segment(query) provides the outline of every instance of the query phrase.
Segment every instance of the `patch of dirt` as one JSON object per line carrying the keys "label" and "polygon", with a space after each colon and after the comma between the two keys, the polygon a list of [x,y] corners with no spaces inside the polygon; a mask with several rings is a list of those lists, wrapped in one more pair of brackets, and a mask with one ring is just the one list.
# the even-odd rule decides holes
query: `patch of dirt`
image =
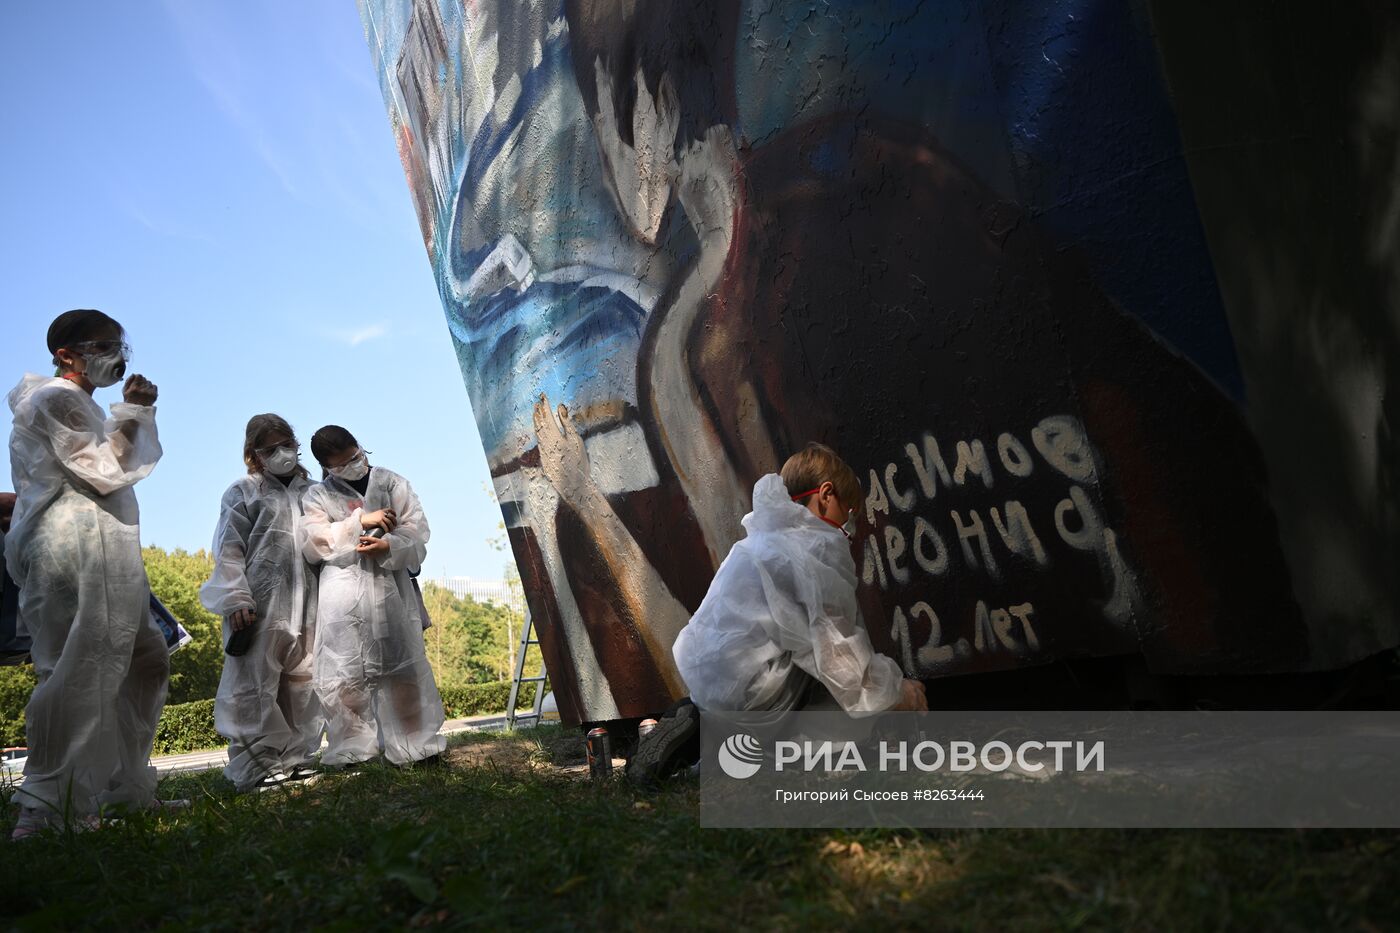
{"label": "patch of dirt", "polygon": [[492,741],[476,742],[449,749],[445,755],[452,764],[468,767],[494,767],[508,771],[535,771],[536,763],[533,758],[535,750],[533,744],[511,739],[501,739]]}
{"label": "patch of dirt", "polygon": [[[542,729],[537,733],[527,730],[516,736],[468,743],[448,750],[447,757],[452,764],[467,767],[495,767],[504,771],[561,773],[569,776],[588,775],[584,735],[573,729]],[[620,759],[613,759],[617,768],[625,763]]]}
{"label": "patch of dirt", "polygon": [[587,762],[586,739],[581,730],[566,728],[540,730],[531,740],[552,765],[563,767],[582,764],[586,766]]}

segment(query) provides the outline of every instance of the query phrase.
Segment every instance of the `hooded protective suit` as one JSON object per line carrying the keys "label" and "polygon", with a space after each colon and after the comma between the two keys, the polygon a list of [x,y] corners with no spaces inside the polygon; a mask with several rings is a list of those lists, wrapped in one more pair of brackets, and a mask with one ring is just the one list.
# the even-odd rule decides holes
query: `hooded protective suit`
{"label": "hooded protective suit", "polygon": [[[408,571],[418,572],[426,556],[429,526],[416,496],[405,478],[383,468],[373,467],[363,496],[335,475],[310,489],[305,498],[306,559],[321,565],[314,680],[326,718],[329,744],[321,763],[334,767],[372,758],[382,749],[387,759],[398,765],[440,753],[446,746],[439,732],[444,720],[440,696],[425,654],[421,613]],[[361,515],[387,507],[396,511],[399,523],[394,532],[385,536],[391,551],[383,560],[359,555],[355,549],[363,532]]]}
{"label": "hooded protective suit", "polygon": [[810,700],[817,681],[850,714],[870,714],[891,708],[900,698],[903,675],[895,661],[873,650],[856,601],[856,571],[845,535],[792,500],[780,475],[771,473],[761,478],[753,490],[754,511],[742,519],[748,535],[735,544],[718,570],[704,600],[673,646],[673,656],[695,703],[703,709],[735,711],[780,711],[798,708]]}
{"label": "hooded protective suit", "polygon": [[168,648],[151,616],[149,587],[141,556],[138,505],[132,486],[150,473],[162,454],[151,406],[115,403],[108,420],[88,393],[69,380],[29,374],[7,397],[15,418],[9,452],[17,500],[10,533],[5,538],[7,569],[20,588],[19,618],[30,635],[38,684],[25,711],[29,752],[18,800],[35,819],[86,815],[109,803],[149,806],[153,801],[157,775],[148,760],[169,679]]}
{"label": "hooded protective suit", "polygon": [[214,571],[199,593],[203,606],[222,617],[224,643],[233,632],[228,617],[242,608],[256,611],[253,642],[245,655],[226,656],[215,704],[215,726],[229,741],[229,762],[224,774],[241,790],[247,790],[268,774],[309,763],[319,748],[324,721],[312,683],[317,597],[317,572],[302,556],[305,534],[301,499],[312,484],[298,474],[285,485],[275,477],[260,474],[241,477],[224,493],[213,541]]}

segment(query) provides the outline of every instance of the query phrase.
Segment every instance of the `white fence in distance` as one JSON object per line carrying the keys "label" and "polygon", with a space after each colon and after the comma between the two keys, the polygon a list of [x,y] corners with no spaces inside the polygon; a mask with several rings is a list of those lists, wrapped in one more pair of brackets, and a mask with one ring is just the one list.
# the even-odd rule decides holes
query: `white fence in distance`
{"label": "white fence in distance", "polygon": [[471,598],[481,602],[490,602],[520,612],[524,611],[523,595],[519,589],[514,592],[505,580],[484,580],[461,576],[432,578],[424,577],[419,580],[422,584],[431,583],[447,590],[458,598]]}

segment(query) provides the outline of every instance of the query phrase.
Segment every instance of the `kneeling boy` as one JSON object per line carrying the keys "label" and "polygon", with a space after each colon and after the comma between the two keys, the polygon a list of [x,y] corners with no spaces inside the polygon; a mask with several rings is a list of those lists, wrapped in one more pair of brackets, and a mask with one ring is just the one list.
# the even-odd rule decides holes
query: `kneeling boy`
{"label": "kneeling boy", "polygon": [[672,652],[695,705],[682,703],[671,710],[640,748],[630,770],[634,778],[644,783],[664,776],[689,744],[693,748],[699,722],[695,707],[731,711],[783,711],[799,709],[842,709],[855,717],[891,710],[926,710],[923,684],[905,677],[896,662],[873,649],[856,601],[856,571],[846,531],[863,496],[855,473],[828,447],[814,443],[788,459],[780,473],[763,476],[754,487],[753,511],[743,519],[747,537],[736,543],[721,565],[701,606],[678,637]]}

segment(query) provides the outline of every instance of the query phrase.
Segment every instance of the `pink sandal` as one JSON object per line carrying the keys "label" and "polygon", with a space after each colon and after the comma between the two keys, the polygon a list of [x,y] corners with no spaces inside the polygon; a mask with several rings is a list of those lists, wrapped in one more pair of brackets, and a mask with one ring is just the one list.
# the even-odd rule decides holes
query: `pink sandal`
{"label": "pink sandal", "polygon": [[12,842],[16,842],[31,838],[39,834],[44,827],[31,825],[17,824],[11,834],[10,839]]}
{"label": "pink sandal", "polygon": [[[62,824],[50,822],[42,818],[28,818],[22,813],[10,837],[11,842],[23,841],[38,835],[48,829],[60,829]],[[72,831],[76,833],[82,833],[94,831],[103,827],[103,821],[97,815],[88,815],[74,820],[71,825]]]}

